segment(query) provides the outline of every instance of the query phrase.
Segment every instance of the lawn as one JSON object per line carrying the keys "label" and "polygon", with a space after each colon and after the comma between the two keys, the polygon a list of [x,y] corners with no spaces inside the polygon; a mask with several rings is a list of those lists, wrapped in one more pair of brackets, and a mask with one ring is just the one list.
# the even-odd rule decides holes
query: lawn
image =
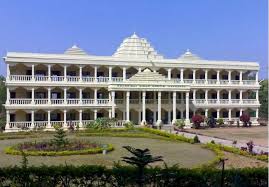
{"label": "lawn", "polygon": [[[72,135],[67,136],[70,138],[84,139],[99,143],[109,143],[114,145],[115,150],[111,152],[106,155],[99,154],[93,155],[84,155],[62,156],[55,157],[37,156],[28,156],[29,164],[34,165],[40,165],[44,164],[47,165],[70,164],[76,165],[89,164],[95,164],[108,166],[112,166],[116,162],[120,161],[123,156],[129,155],[126,150],[121,147],[127,145],[132,146],[136,148],[149,148],[153,155],[159,156],[160,155],[164,157],[164,161],[169,165],[178,164],[182,167],[192,167],[196,166],[200,164],[206,163],[214,158],[215,154],[209,150],[204,149],[199,145],[177,142],[173,142],[165,140],[145,138],[107,137],[100,137],[96,136],[86,137],[75,137]],[[26,139],[18,139],[0,140],[0,164],[3,168],[3,166],[15,165],[19,165],[23,157],[19,156],[8,155],[3,152],[3,150],[5,147],[26,141],[31,141],[43,139],[48,139],[43,137],[38,139],[34,138]],[[164,163],[157,163],[158,165],[162,165]]]}
{"label": "lawn", "polygon": [[244,142],[244,143],[249,141],[252,140],[255,144],[264,146],[268,146],[268,127],[266,126],[258,126],[260,127],[242,128],[218,128],[198,129],[188,129],[187,131],[201,134],[209,136],[222,138],[231,140],[235,140],[239,141]]}

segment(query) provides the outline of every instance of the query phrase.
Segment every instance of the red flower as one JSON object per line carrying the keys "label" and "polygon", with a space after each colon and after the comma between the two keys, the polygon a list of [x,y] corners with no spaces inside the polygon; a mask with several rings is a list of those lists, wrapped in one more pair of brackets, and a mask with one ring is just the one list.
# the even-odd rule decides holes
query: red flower
{"label": "red flower", "polygon": [[200,123],[204,122],[204,120],[203,116],[199,115],[193,115],[192,118],[193,123],[196,124],[200,125]]}
{"label": "red flower", "polygon": [[248,123],[250,121],[250,117],[247,113],[243,113],[240,117],[240,121],[245,122],[243,123]]}

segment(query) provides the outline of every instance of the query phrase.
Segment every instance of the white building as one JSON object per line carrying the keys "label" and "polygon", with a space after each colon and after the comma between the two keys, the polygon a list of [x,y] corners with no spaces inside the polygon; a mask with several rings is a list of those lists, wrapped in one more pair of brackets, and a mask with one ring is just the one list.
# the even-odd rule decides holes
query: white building
{"label": "white building", "polygon": [[43,127],[50,129],[55,124],[60,124],[66,127],[71,124],[82,126],[99,117],[114,117],[118,119],[117,125],[121,126],[124,121],[131,120],[138,124],[145,122],[156,124],[169,124],[176,119],[185,119],[187,126],[191,125],[190,120],[192,115],[196,113],[217,118],[223,118],[226,122],[237,121],[243,111],[249,111],[253,124],[257,124],[259,106],[258,91],[260,87],[258,81],[259,64],[253,62],[204,60],[188,51],[176,59],[166,59],[155,51],[148,41],[134,34],[125,39],[115,53],[111,56],[95,56],[87,53],[75,45],[61,54],[21,53],[9,51],[4,59],[7,66],[7,72],[6,83],[7,87],[6,114],[6,131],[16,131],[24,127],[28,128]]}

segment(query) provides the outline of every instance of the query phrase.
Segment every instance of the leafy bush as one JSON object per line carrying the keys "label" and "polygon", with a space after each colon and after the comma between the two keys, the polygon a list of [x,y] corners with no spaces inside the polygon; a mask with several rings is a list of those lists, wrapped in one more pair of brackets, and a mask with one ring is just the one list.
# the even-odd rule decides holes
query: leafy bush
{"label": "leafy bush", "polygon": [[246,125],[250,122],[250,118],[249,114],[248,114],[244,112],[243,113],[240,117],[240,121],[242,121],[244,126],[248,126]]}
{"label": "leafy bush", "polygon": [[224,119],[222,118],[218,118],[217,120],[217,124],[220,126],[224,124]]}
{"label": "leafy bush", "polygon": [[53,140],[52,138],[52,143],[57,146],[57,148],[58,150],[62,148],[63,146],[64,148],[67,143],[68,145],[68,139],[65,137],[67,136],[64,130],[59,126],[54,126],[54,127],[56,131],[56,135],[55,133]]}
{"label": "leafy bush", "polygon": [[204,120],[203,116],[202,116],[198,114],[192,116],[192,121],[194,125],[195,128],[199,128],[201,123],[205,121]]}
{"label": "leafy bush", "polygon": [[[46,165],[38,167],[29,167],[25,168],[17,167],[0,168],[0,176],[1,174],[0,183],[4,186],[104,186],[108,187],[117,186],[138,186],[138,178],[137,171],[134,167],[118,166],[111,168],[107,168],[103,166],[86,165],[78,166],[44,166]],[[156,167],[154,168],[149,168],[145,169],[144,178],[144,186],[166,186],[170,187],[175,186],[189,187],[194,186],[201,186],[205,187],[220,186],[221,170],[208,168],[202,169],[192,169],[173,167],[160,168]],[[224,172],[224,180],[225,186],[268,187],[268,172],[267,168],[244,168],[242,169],[226,169]]]}
{"label": "leafy bush", "polygon": [[193,139],[193,143],[200,143],[200,141],[197,135],[195,135]]}
{"label": "leafy bush", "polygon": [[135,125],[135,123],[131,121],[127,121],[129,122],[124,123],[124,127],[127,129],[134,129]]}
{"label": "leafy bush", "polygon": [[98,118],[94,121],[89,123],[86,127],[86,128],[90,128],[98,130],[102,130],[104,129],[111,128],[111,126],[113,126],[117,120],[113,118],[114,119],[106,118]]}
{"label": "leafy bush", "polygon": [[206,122],[209,127],[214,128],[216,125],[216,121],[214,117],[213,116],[209,117],[206,121]]}
{"label": "leafy bush", "polygon": [[173,125],[181,129],[183,129],[185,125],[185,121],[182,119],[178,119],[174,122],[176,123],[173,123]]}

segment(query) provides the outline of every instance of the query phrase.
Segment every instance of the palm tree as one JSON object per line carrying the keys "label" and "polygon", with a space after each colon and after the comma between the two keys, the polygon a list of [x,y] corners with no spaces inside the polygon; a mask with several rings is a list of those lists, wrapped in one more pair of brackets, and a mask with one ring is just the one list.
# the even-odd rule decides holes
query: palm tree
{"label": "palm tree", "polygon": [[129,164],[136,166],[138,170],[138,182],[139,186],[143,186],[144,180],[144,171],[146,167],[148,164],[160,161],[163,161],[162,156],[152,156],[149,149],[143,149],[145,150],[139,149],[137,149],[130,146],[123,146],[126,150],[133,154],[135,156],[127,157],[121,157],[123,158],[122,162],[123,161]]}

